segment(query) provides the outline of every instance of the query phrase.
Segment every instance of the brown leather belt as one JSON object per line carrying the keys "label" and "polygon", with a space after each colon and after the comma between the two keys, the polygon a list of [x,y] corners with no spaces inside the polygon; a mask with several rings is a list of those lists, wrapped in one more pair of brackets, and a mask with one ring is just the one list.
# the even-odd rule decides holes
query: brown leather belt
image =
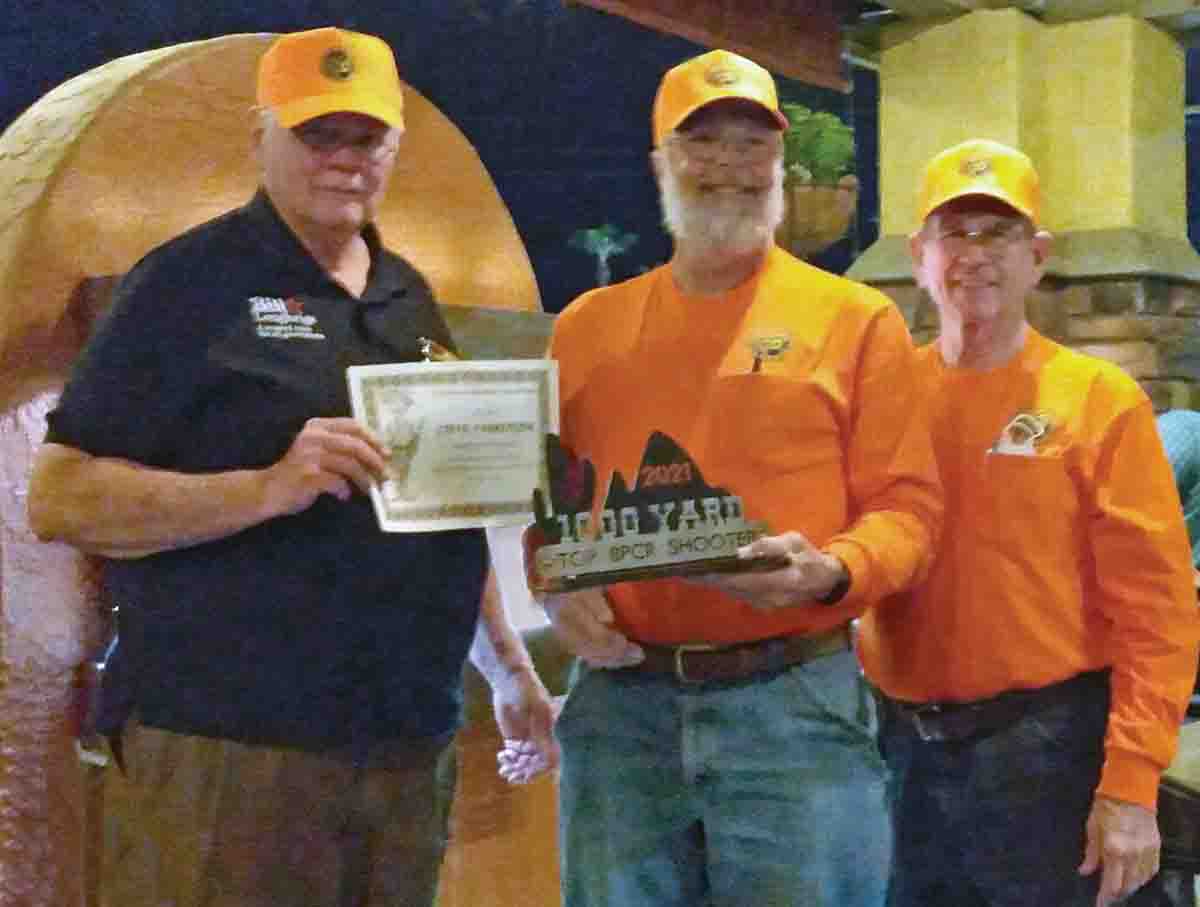
{"label": "brown leather belt", "polygon": [[681,684],[695,684],[736,681],[760,673],[775,671],[848,650],[850,646],[848,628],[841,625],[833,630],[810,636],[795,635],[726,646],[693,644],[665,647],[639,643],[645,654],[643,661],[626,669],[639,672],[672,675]]}
{"label": "brown leather belt", "polygon": [[911,728],[922,741],[928,743],[957,742],[984,737],[1009,727],[1028,713],[1077,700],[1082,696],[1101,693],[1107,688],[1109,671],[1104,669],[1077,675],[1064,681],[1036,689],[1005,692],[989,699],[966,702],[909,703],[882,697],[888,710]]}

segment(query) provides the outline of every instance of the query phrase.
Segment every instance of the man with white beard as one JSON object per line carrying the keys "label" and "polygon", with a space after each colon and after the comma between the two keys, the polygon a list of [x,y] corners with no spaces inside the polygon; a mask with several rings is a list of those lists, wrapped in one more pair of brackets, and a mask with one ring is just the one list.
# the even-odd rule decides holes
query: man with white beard
{"label": "man with white beard", "polygon": [[788,535],[788,566],[764,572],[629,582],[546,597],[545,607],[564,646],[580,657],[557,729],[564,751],[560,791],[564,903],[568,907],[672,907],[749,904],[759,907],[863,907],[882,904],[891,849],[883,764],[875,742],[875,709],[850,647],[848,623],[874,602],[907,586],[927,568],[941,524],[941,492],[914,382],[912,345],[900,313],[881,293],[802,263],[772,244],[782,208],[782,117],[771,75],[750,61],[719,49],[685,62],[666,73],[654,104],[652,157],[675,250],[670,262],[634,279],[584,294],[557,318],[550,350],[560,366],[561,434],[565,445],[593,462],[602,487],[614,470],[636,476],[650,434],[661,431],[683,446],[707,481],[742,499],[746,515]]}

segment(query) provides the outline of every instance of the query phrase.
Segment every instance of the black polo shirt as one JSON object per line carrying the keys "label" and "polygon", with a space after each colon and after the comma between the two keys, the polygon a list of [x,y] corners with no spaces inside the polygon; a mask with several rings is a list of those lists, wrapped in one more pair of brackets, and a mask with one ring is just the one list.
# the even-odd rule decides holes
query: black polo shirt
{"label": "black polo shirt", "polygon": [[[139,717],[145,724],[180,732],[313,749],[413,735],[435,735],[454,729],[461,709],[461,670],[473,632],[486,565],[486,544],[480,531],[409,534],[382,534],[367,497],[356,492],[348,503],[323,494],[309,510],[274,519],[219,541],[133,560],[109,560],[105,572],[107,593],[122,609],[120,653],[111,673],[134,696]],[[161,468],[192,473],[268,466],[280,459],[308,418],[350,415],[345,368],[350,365],[419,360],[419,336],[453,346],[424,279],[402,259],[382,249],[373,227],[365,230],[372,261],[367,291],[357,300],[320,269],[261,192],[248,205],[189,231],[148,254],[122,281],[113,306],[85,351],[50,421],[48,440]]]}

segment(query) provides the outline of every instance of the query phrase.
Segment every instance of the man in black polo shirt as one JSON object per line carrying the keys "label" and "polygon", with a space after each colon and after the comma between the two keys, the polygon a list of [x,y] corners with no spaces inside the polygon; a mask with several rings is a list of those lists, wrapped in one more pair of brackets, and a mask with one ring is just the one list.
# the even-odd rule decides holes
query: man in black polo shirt
{"label": "man in black polo shirt", "polygon": [[532,743],[549,766],[556,760],[550,701],[503,610],[480,531],[385,535],[378,530],[366,491],[383,475],[388,450],[350,416],[344,369],[349,365],[420,359],[421,338],[452,344],[422,275],[382,247],[371,220],[393,168],[403,130],[401,87],[391,50],[378,38],[329,28],[283,36],[266,52],[259,69],[256,147],[263,187],[248,205],[200,226],[148,254],[124,279],[110,315],[84,353],[55,413],[32,482],[29,517],[37,534],[106,557],[106,591],[120,610],[120,645],[104,691],[131,704],[123,735],[125,775],[113,772],[104,888],[108,904],[335,906],[432,904],[452,784],[452,741],[461,707],[461,670],[468,653],[493,684],[502,732]]}

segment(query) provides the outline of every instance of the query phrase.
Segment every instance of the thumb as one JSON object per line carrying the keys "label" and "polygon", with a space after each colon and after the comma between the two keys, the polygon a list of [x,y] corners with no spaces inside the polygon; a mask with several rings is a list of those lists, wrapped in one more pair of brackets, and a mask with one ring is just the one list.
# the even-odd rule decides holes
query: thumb
{"label": "thumb", "polygon": [[610,606],[606,596],[597,589],[585,589],[577,593],[584,606],[584,610],[589,617],[604,627],[610,627],[614,625],[616,620],[615,614]]}
{"label": "thumb", "polygon": [[625,650],[623,658],[624,663],[631,666],[642,662],[645,658],[645,653],[641,646],[631,640],[626,638]]}
{"label": "thumb", "polygon": [[797,554],[814,555],[820,553],[816,546],[803,534],[792,530],[785,535],[788,553]]}
{"label": "thumb", "polygon": [[786,555],[789,549],[785,540],[781,537],[762,537],[738,548],[737,553],[738,558],[744,560],[754,560],[758,558],[766,558]]}

